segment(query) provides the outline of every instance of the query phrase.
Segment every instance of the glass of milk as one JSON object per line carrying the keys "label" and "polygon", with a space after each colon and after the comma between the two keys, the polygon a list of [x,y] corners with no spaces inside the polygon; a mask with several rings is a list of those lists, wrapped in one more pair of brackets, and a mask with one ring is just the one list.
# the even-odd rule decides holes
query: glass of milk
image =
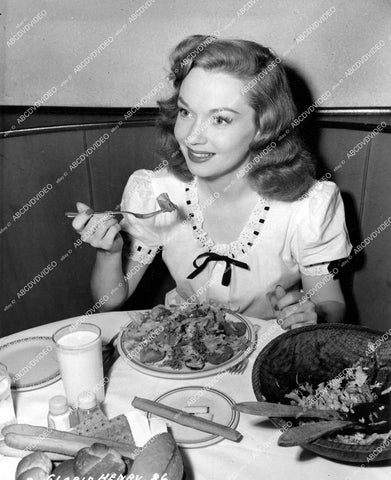
{"label": "glass of milk", "polygon": [[85,323],[65,326],[54,333],[53,339],[66,395],[68,402],[72,407],[77,408],[77,399],[79,394],[86,391],[95,393],[98,402],[101,403],[104,399],[104,386],[102,352],[101,331],[99,327],[93,324]]}

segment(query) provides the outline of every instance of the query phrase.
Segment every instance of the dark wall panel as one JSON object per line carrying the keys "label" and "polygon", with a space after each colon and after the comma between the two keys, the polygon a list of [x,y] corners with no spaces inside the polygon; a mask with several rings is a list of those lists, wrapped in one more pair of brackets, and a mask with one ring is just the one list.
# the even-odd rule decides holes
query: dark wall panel
{"label": "dark wall panel", "polygon": [[339,187],[343,196],[347,211],[347,220],[351,228],[355,230],[350,233],[353,235],[358,231],[358,227],[365,180],[365,172],[367,160],[367,145],[352,157],[348,158],[347,154],[364,136],[366,132],[343,129],[339,129],[325,128],[320,131],[320,139],[319,146],[321,159],[325,167],[325,173],[331,174],[330,180],[335,182]]}
{"label": "dark wall panel", "polygon": [[391,216],[391,135],[381,133],[372,140],[370,159],[367,177],[362,222],[362,240],[367,244],[362,252],[363,262],[363,268],[355,273],[355,294],[359,300],[362,323],[383,330],[391,329],[391,224],[379,226]]}
{"label": "dark wall panel", "polygon": [[[367,145],[353,156],[347,157],[348,152],[365,136],[366,132],[341,128],[321,128],[319,136],[319,146],[320,158],[324,167],[323,173],[331,175],[330,180],[335,182],[339,186],[344,203],[347,227],[352,245],[360,243],[362,239],[361,215],[364,196],[367,164],[369,151]],[[362,297],[357,296],[355,285],[355,275],[356,271],[363,268],[362,263],[354,259],[345,271],[341,282],[347,306],[347,320],[352,323],[362,323],[361,310]]]}
{"label": "dark wall panel", "polygon": [[96,140],[105,135],[110,136],[89,158],[89,163],[91,174],[91,187],[95,209],[104,210],[114,209],[121,199],[122,192],[131,173],[140,168],[152,169],[160,162],[155,157],[155,127],[133,127],[131,128],[119,128],[113,132],[109,129],[96,129],[86,131],[87,146],[93,145]]}
{"label": "dark wall panel", "polygon": [[[71,227],[71,221],[64,216],[64,212],[71,209],[73,200],[79,199],[88,202],[90,198],[86,165],[81,165],[74,171],[69,171],[69,166],[84,150],[83,131],[66,132],[10,137],[2,140],[2,224],[1,228],[10,225],[0,235],[2,263],[1,279],[2,289],[0,310],[2,335],[80,313],[91,304],[88,285],[91,260],[87,256],[80,262],[76,257],[74,242],[77,238]],[[52,262],[53,270],[41,271]],[[22,207],[24,212],[19,218],[15,218]],[[26,293],[20,292],[27,284]],[[45,186],[48,193],[42,194]],[[77,250],[85,250],[84,245]],[[63,177],[65,171],[68,175]]]}

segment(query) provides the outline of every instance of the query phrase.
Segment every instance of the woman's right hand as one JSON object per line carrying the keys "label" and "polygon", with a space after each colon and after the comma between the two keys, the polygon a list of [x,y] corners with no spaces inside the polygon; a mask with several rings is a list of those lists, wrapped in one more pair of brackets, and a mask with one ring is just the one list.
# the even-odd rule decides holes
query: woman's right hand
{"label": "woman's right hand", "polygon": [[94,214],[88,205],[78,202],[77,201],[76,206],[79,213],[74,219],[72,223],[73,228],[79,233],[83,242],[87,243],[96,248],[111,253],[122,252],[123,240],[121,235],[119,234],[121,227],[116,219],[109,214]]}

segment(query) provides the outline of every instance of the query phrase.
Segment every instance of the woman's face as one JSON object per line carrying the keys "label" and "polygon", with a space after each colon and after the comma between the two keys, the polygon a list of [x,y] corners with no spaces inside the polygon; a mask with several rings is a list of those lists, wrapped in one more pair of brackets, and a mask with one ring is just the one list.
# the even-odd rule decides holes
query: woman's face
{"label": "woman's face", "polygon": [[228,74],[220,72],[206,71],[200,68],[194,68],[186,77],[181,86],[179,94],[178,105],[179,110],[174,131],[175,136],[191,173],[201,178],[215,179],[236,173],[249,159],[249,146],[258,131],[255,122],[255,111],[250,107],[241,91],[243,84],[240,80]]}

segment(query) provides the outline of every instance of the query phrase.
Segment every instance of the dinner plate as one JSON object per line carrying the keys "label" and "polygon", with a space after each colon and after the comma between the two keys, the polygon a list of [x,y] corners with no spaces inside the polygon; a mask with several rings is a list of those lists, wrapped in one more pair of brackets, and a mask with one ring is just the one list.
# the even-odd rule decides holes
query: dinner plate
{"label": "dinner plate", "polygon": [[40,336],[24,338],[10,342],[0,346],[0,362],[6,365],[11,379],[11,388],[21,391],[25,391],[37,389],[51,384],[59,380],[61,377],[52,339],[52,337]]}
{"label": "dinner plate", "polygon": [[[208,407],[209,412],[212,416],[212,421],[231,428],[236,428],[239,421],[239,412],[233,409],[234,403],[230,397],[223,393],[215,389],[203,386],[190,386],[172,390],[158,397],[155,401],[181,410],[185,407],[198,406],[203,406]],[[206,447],[220,442],[225,439],[220,436],[196,430],[192,428],[175,423],[168,420],[164,420],[168,426],[177,444],[183,448],[197,448]],[[149,419],[152,415],[148,414]]]}
{"label": "dinner plate", "polygon": [[[238,352],[228,360],[218,365],[206,364],[202,370],[192,370],[184,366],[181,370],[176,370],[170,367],[157,364],[145,364],[139,361],[139,359],[132,355],[126,350],[124,338],[126,327],[121,331],[118,343],[118,350],[120,355],[126,363],[139,372],[158,377],[182,380],[183,379],[192,379],[201,378],[217,374],[230,368],[239,363],[254,351],[256,340],[256,334],[253,325],[247,320],[236,312],[226,311],[226,319],[231,321],[244,323],[247,329],[246,334],[248,345],[243,352]],[[137,312],[128,312],[130,317],[135,316],[134,318],[143,313]],[[133,351],[137,349],[137,347],[133,347]]]}

